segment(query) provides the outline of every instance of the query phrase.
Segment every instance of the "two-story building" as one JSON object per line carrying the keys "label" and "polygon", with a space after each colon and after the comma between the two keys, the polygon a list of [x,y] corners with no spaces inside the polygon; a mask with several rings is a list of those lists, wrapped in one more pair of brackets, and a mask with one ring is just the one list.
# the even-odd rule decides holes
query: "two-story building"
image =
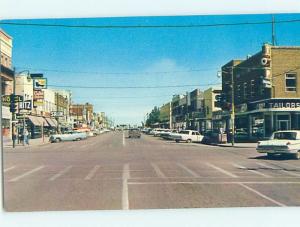
{"label": "two-story building", "polygon": [[[235,127],[237,134],[244,134],[250,139],[256,140],[269,137],[271,133],[277,130],[300,129],[300,81],[299,77],[300,73],[300,47],[288,46],[273,46],[266,43],[259,52],[252,56],[248,56],[246,60],[233,60],[222,67],[222,89],[225,97],[224,118],[227,132],[230,132],[230,116],[232,101],[234,101],[235,111]],[[234,99],[231,98],[234,93]]]}

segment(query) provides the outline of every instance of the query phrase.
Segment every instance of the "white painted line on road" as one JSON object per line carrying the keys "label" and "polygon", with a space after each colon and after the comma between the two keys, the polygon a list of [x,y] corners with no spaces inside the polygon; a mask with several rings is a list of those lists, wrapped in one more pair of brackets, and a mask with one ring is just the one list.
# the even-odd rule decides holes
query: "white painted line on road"
{"label": "white painted line on road", "polygon": [[158,177],[165,178],[167,177],[165,175],[155,163],[151,163],[151,165],[155,171]]}
{"label": "white painted line on road", "polygon": [[300,177],[300,174],[298,173],[291,172],[284,169],[277,168],[273,168],[273,167],[263,163],[256,163],[259,165],[264,167],[268,169],[275,170],[277,170],[281,172],[282,173],[297,177]]}
{"label": "white painted line on road", "polygon": [[4,169],[4,173],[9,171],[15,168],[17,166],[11,166],[11,167]]}
{"label": "white painted line on road", "polygon": [[239,183],[239,185],[258,195],[263,198],[279,206],[283,207],[287,206],[286,205],[275,200],[267,196],[252,188],[242,183]]}
{"label": "white painted line on road", "polygon": [[255,170],[249,169],[243,166],[233,163],[232,165],[238,168],[247,170],[248,171],[255,174],[268,178],[270,178],[272,177],[268,175]]}
{"label": "white painted line on road", "polygon": [[41,165],[43,166],[40,166],[24,173],[24,174],[18,176],[8,181],[11,182],[15,182],[21,179],[22,178],[23,178],[32,174],[35,172],[36,172],[44,168],[46,166]]}
{"label": "white painted line on road", "polygon": [[125,134],[123,130],[122,141],[123,146],[126,146],[125,138]]}
{"label": "white painted line on road", "polygon": [[100,167],[101,166],[97,165],[93,167],[88,174],[84,179],[86,180],[90,180],[95,174]]}
{"label": "white painted line on road", "polygon": [[122,181],[123,179],[122,192],[122,209],[125,210],[129,210],[129,204],[128,187],[128,179],[130,178],[129,165],[128,163],[124,165],[123,170]]}
{"label": "white painted line on road", "polygon": [[155,184],[196,184],[218,185],[227,184],[300,184],[300,182],[298,181],[291,181],[283,182],[271,181],[265,182],[267,181],[242,181],[244,182],[236,181],[221,181],[217,182],[209,181],[172,181],[166,182],[168,181],[157,182],[153,182],[149,181],[151,182],[128,182],[128,184],[137,185],[145,185],[150,184],[148,185]]}
{"label": "white painted line on road", "polygon": [[234,178],[238,178],[238,176],[225,170],[210,163],[206,163],[207,165],[213,168],[226,175]]}
{"label": "white painted line on road", "polygon": [[179,167],[183,169],[191,175],[196,178],[197,178],[201,177],[195,172],[184,165],[180,163],[176,163]]}
{"label": "white painted line on road", "polygon": [[49,177],[49,181],[53,181],[69,171],[72,167],[72,165],[70,166],[68,166],[62,170],[61,171],[50,178]]}

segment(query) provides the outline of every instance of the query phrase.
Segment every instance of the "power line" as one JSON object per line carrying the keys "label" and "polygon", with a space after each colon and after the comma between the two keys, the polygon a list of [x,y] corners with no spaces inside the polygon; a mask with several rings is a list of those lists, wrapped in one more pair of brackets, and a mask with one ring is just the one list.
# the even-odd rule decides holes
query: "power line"
{"label": "power line", "polygon": [[18,66],[15,68],[21,69],[25,69],[35,71],[54,72],[59,73],[63,73],[82,74],[87,74],[106,75],[139,75],[143,74],[147,75],[156,74],[162,74],[177,73],[196,72],[206,71],[217,70],[217,68],[213,68],[193,69],[184,70],[164,71],[159,71],[135,72],[109,72],[89,71],[81,71],[63,70],[51,69],[35,68],[31,68]]}
{"label": "power line", "polygon": [[260,25],[269,24],[276,23],[274,24],[289,23],[295,23],[300,22],[300,19],[293,19],[289,20],[274,21],[265,21],[249,22],[227,23],[202,24],[198,24],[178,25],[76,25],[60,24],[32,23],[10,22],[6,22],[0,21],[0,25],[17,26],[24,26],[45,27],[52,27],[73,28],[80,28],[101,29],[137,29],[158,28],[192,28],[213,27],[233,26],[248,25]]}
{"label": "power line", "polygon": [[180,85],[171,85],[153,86],[81,86],[63,85],[56,85],[50,84],[47,86],[52,87],[71,88],[88,89],[148,89],[167,88],[171,88],[190,87],[200,87],[207,86],[220,85],[220,83],[209,83],[207,84],[198,84]]}

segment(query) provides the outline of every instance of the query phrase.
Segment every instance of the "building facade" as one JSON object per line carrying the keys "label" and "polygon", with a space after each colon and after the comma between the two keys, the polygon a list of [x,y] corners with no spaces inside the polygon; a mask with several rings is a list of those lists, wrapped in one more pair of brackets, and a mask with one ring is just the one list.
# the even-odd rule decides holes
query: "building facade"
{"label": "building facade", "polygon": [[[0,53],[1,57],[0,62],[1,69],[0,73],[1,87],[1,95],[8,95],[12,94],[13,90],[13,79],[14,73],[12,67],[12,47],[13,49],[12,39],[9,35],[2,30],[0,28]],[[11,138],[12,118],[12,114],[11,114],[9,109],[9,105],[3,105],[2,103],[2,133],[3,137],[8,139]]]}
{"label": "building facade", "polygon": [[[223,118],[226,130],[230,134],[230,114],[232,101],[234,101],[235,111],[235,128],[237,136],[244,137],[251,140],[255,140],[267,138],[276,130],[300,129],[300,81],[299,77],[300,73],[300,47],[295,47],[273,46],[266,43],[259,52],[243,61],[235,59],[222,67],[222,87],[225,98],[224,112]],[[232,100],[232,94],[234,94],[234,100]]]}

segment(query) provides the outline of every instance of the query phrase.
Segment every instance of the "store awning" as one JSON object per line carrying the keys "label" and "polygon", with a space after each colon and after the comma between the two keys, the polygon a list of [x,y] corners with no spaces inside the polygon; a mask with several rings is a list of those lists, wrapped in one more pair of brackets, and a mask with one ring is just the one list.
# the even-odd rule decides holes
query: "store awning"
{"label": "store awning", "polygon": [[38,126],[42,126],[42,122],[40,121],[39,121],[38,117],[34,116],[30,116],[30,114],[28,117],[30,121],[31,121],[33,125]]}
{"label": "store awning", "polygon": [[38,117],[38,119],[41,123],[41,125],[44,125],[42,126],[46,127],[50,125],[48,124],[44,117]]}
{"label": "store awning", "polygon": [[53,127],[57,127],[56,121],[53,119],[49,118],[45,118],[49,125],[49,126]]}

